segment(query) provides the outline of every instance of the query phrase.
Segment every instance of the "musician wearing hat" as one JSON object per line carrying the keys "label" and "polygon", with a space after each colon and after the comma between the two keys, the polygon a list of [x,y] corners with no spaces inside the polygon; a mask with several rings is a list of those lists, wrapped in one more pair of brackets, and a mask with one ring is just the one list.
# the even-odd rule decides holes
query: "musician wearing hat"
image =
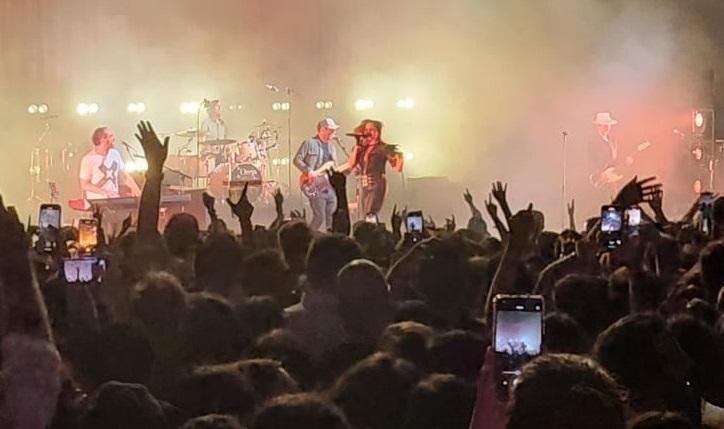
{"label": "musician wearing hat", "polygon": [[300,179],[300,188],[309,201],[313,215],[310,225],[312,229],[324,232],[332,229],[332,219],[337,207],[337,200],[335,192],[329,181],[327,171],[337,166],[337,156],[336,149],[332,141],[334,133],[340,126],[331,118],[326,118],[318,122],[316,136],[307,139],[302,143],[293,159],[293,163],[302,173]]}
{"label": "musician wearing hat", "polygon": [[588,161],[591,181],[595,188],[609,190],[616,185],[623,177],[619,169],[631,163],[630,158],[624,160],[620,152],[621,148],[611,134],[612,126],[618,124],[617,120],[613,119],[609,112],[598,112],[593,123],[596,128],[596,135],[590,140],[588,150]]}
{"label": "musician wearing hat", "polygon": [[360,199],[361,213],[365,215],[379,215],[387,193],[387,186],[386,167],[388,162],[394,171],[401,173],[403,168],[404,160],[403,154],[399,151],[396,145],[385,143],[382,139],[382,133],[383,125],[380,121],[365,119],[355,128],[352,134],[357,138],[357,142],[350,155],[349,166],[357,171],[361,178],[361,186]]}

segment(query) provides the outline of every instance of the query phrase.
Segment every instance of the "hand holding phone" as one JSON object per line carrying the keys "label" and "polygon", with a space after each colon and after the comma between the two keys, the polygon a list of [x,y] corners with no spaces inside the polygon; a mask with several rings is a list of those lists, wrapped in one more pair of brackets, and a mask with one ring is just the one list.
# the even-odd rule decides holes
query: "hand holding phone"
{"label": "hand holding phone", "polygon": [[96,219],[81,219],[79,222],[79,245],[84,253],[93,253],[98,245],[98,223]]}
{"label": "hand holding phone", "polygon": [[544,301],[542,296],[532,295],[497,295],[493,300],[494,320],[494,336],[493,340],[495,356],[495,377],[498,397],[502,400],[507,399],[509,390],[519,375],[521,367],[541,353],[543,334]]}
{"label": "hand holding phone", "polygon": [[616,206],[610,205],[606,205],[601,207],[601,215],[600,228],[602,244],[608,249],[613,249],[618,247],[623,244],[624,213],[622,209]]}
{"label": "hand holding phone", "polygon": [[61,227],[61,206],[56,204],[41,204],[39,212],[39,219],[38,242],[43,252],[50,253],[57,247],[58,233]]}
{"label": "hand holding phone", "polygon": [[62,275],[67,284],[88,283],[94,282],[103,283],[103,278],[107,268],[107,262],[104,258],[88,257],[73,259],[63,259],[63,266]]}

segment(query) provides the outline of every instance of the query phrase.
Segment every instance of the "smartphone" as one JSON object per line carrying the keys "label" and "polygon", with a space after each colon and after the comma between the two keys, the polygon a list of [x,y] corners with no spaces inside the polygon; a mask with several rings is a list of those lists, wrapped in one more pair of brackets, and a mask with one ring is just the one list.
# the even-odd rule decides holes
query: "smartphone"
{"label": "smartphone", "polygon": [[103,283],[104,275],[107,269],[107,262],[105,258],[89,257],[84,257],[75,259],[64,259],[62,272],[64,280],[69,284],[88,283],[94,282]]}
{"label": "smartphone", "polygon": [[494,336],[493,340],[495,356],[495,378],[497,395],[502,400],[507,398],[511,387],[519,375],[521,367],[541,353],[544,328],[543,320],[544,316],[544,301],[542,296],[536,295],[497,295],[493,300],[494,322]]}
{"label": "smartphone", "polygon": [[407,232],[412,233],[417,233],[422,234],[424,231],[424,222],[422,210],[408,213],[405,222]]}
{"label": "smartphone", "polygon": [[629,237],[638,236],[640,233],[640,228],[642,221],[642,213],[640,207],[634,206],[626,209],[625,213],[626,227]]}
{"label": "smartphone", "polygon": [[615,206],[607,205],[601,207],[601,221],[600,223],[601,239],[604,246],[609,249],[613,249],[618,247],[623,244],[624,210]]}
{"label": "smartphone", "polygon": [[712,192],[701,192],[699,200],[699,211],[701,215],[700,229],[703,233],[708,235],[712,229],[712,211],[714,199],[714,196]]}
{"label": "smartphone", "polygon": [[95,251],[98,243],[98,223],[96,219],[80,219],[78,227],[79,233],[79,245],[84,252],[91,253]]}
{"label": "smartphone", "polygon": [[365,222],[369,223],[378,224],[379,222],[378,216],[377,215],[372,213],[373,214],[367,214],[365,217]]}
{"label": "smartphone", "polygon": [[39,211],[39,219],[38,240],[41,250],[47,253],[50,253],[57,247],[58,233],[61,227],[61,206],[56,204],[41,204]]}

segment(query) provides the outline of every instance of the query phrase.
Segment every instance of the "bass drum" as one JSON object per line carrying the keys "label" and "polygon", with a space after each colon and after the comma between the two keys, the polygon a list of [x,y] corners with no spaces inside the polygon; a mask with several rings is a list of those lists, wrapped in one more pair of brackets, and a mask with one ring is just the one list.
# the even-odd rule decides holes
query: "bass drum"
{"label": "bass drum", "polygon": [[239,190],[243,189],[245,182],[253,182],[248,186],[247,196],[250,202],[254,203],[259,198],[262,188],[262,178],[260,170],[250,163],[236,164],[223,163],[217,166],[210,175],[208,187],[211,194],[218,199],[224,199],[230,197],[230,190]]}

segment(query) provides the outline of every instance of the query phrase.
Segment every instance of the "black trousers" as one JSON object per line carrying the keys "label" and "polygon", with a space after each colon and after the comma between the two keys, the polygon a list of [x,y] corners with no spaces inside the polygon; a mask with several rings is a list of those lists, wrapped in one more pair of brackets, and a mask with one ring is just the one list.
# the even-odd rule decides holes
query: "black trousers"
{"label": "black trousers", "polygon": [[387,180],[385,176],[368,176],[363,178],[360,199],[362,210],[361,215],[364,216],[371,214],[379,215],[387,193]]}

